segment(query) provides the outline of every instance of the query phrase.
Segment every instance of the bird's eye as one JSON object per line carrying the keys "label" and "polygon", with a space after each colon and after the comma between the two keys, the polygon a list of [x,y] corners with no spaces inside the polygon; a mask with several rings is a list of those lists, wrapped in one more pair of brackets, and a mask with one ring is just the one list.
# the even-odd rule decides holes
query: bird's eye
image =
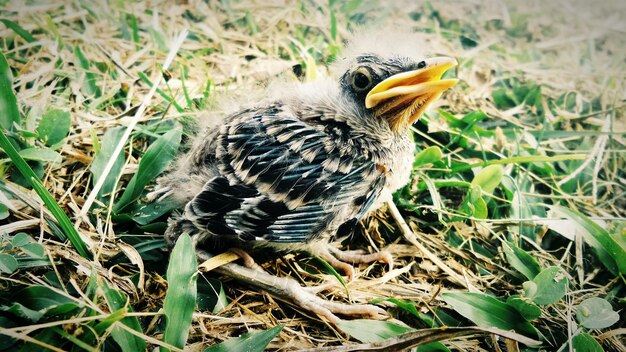
{"label": "bird's eye", "polygon": [[417,69],[421,69],[426,67],[426,62],[424,61],[420,61],[417,65]]}
{"label": "bird's eye", "polygon": [[366,90],[370,88],[372,84],[372,78],[371,73],[367,69],[362,67],[356,70],[352,75],[352,85],[353,89],[357,92],[361,92]]}

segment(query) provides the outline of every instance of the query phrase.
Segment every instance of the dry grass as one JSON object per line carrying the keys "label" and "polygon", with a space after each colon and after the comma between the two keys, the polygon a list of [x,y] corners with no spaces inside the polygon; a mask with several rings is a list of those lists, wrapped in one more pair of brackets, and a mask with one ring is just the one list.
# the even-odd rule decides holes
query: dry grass
{"label": "dry grass", "polygon": [[[559,174],[549,177],[527,164],[506,164],[504,172],[522,174],[529,186],[521,191],[539,205],[560,203],[605,223],[623,243],[626,187],[625,160],[626,41],[625,6],[620,0],[595,4],[583,1],[459,2],[455,4],[408,2],[388,7],[373,1],[363,1],[355,10],[345,11],[336,3],[337,38],[333,40],[328,3],[311,1],[277,1],[209,2],[189,0],[174,4],[170,1],[120,2],[54,1],[26,5],[17,0],[2,5],[0,14],[32,33],[38,41],[28,43],[0,24],[0,47],[15,72],[14,87],[26,130],[34,130],[42,113],[54,108],[71,111],[71,132],[59,150],[63,162],[46,164],[42,178],[48,190],[76,224],[83,239],[89,244],[96,256],[90,262],[54,237],[44,218],[48,216],[36,194],[8,180],[3,193],[10,196],[10,217],[0,223],[0,233],[27,232],[40,241],[55,264],[53,274],[68,291],[84,292],[93,269],[104,280],[127,293],[148,337],[162,339],[158,313],[168,285],[162,276],[167,253],[156,251],[143,258],[131,244],[157,238],[162,227],[143,228],[115,222],[109,205],[96,203],[90,216],[79,216],[95,184],[89,169],[105,130],[128,124],[151,87],[139,78],[142,72],[154,82],[176,37],[184,30],[190,31],[168,71],[171,77],[160,87],[175,103],[156,92],[124,152],[124,165],[117,197],[136,170],[141,154],[151,142],[150,136],[172,126],[171,121],[181,121],[189,132],[189,120],[206,115],[203,109],[187,105],[184,93],[216,111],[232,107],[219,99],[230,101],[242,96],[253,96],[269,78],[297,79],[290,71],[295,63],[326,75],[324,64],[357,20],[367,25],[389,23],[423,32],[435,52],[460,58],[457,74],[463,83],[445,96],[440,105],[459,117],[480,109],[489,115],[485,128],[517,127],[518,135],[467,136],[467,147],[444,151],[447,158],[466,163],[481,161],[473,149],[509,157],[527,154],[539,131],[549,125],[571,133],[537,142],[534,155],[584,154],[588,163],[568,171],[564,163],[558,164]],[[424,248],[442,260],[436,263],[399,236],[396,224],[384,210],[366,222],[357,239],[370,249],[387,245],[399,264],[391,272],[383,265],[360,266],[355,279],[347,284],[349,294],[339,285],[327,295],[327,299],[363,303],[382,296],[414,301],[423,314],[445,305],[439,294],[450,291],[489,292],[500,298],[523,291],[520,282],[509,279],[513,270],[502,257],[500,240],[514,233],[543,267],[554,265],[566,267],[572,287],[564,300],[546,307],[536,327],[561,333],[571,320],[572,308],[587,297],[624,293],[623,278],[605,279],[605,270],[584,265],[576,244],[547,234],[548,226],[536,226],[536,241],[520,235],[523,220],[497,216],[485,221],[450,221],[466,192],[442,188],[443,208],[434,207],[427,196],[404,197],[400,207]],[[336,328],[263,293],[254,291],[223,278],[230,304],[218,313],[196,311],[188,347],[196,350],[240,334],[281,324],[285,327],[269,348],[291,350],[354,342]],[[555,100],[568,91],[575,100],[572,109],[547,110],[542,120],[530,108],[520,105],[504,109],[491,98],[505,77],[540,84],[544,101]],[[261,262],[267,270],[281,276],[293,276],[307,286],[335,278],[307,268],[308,257],[299,253]],[[50,285],[40,277],[51,268],[24,269],[10,276],[2,275],[4,289],[38,284]],[[490,342],[476,338],[446,342],[447,347],[458,350],[490,350]],[[433,113],[427,132],[456,136],[459,131]],[[420,326],[416,319],[388,304],[398,323]],[[625,348],[616,334],[601,341],[607,351]],[[417,191],[419,181],[437,169],[422,169],[409,189]],[[445,144],[421,131],[420,145]],[[79,64],[74,48],[79,48],[90,63],[88,71]],[[131,15],[136,19],[139,37],[133,40]],[[555,336],[545,336],[552,349],[560,347]],[[567,188],[568,177],[581,182]],[[211,86],[209,98],[204,99],[208,81]],[[71,324],[59,321],[68,332]],[[95,99],[93,86],[102,93]],[[591,102],[598,108],[585,109]],[[437,213],[446,221],[440,224]]]}

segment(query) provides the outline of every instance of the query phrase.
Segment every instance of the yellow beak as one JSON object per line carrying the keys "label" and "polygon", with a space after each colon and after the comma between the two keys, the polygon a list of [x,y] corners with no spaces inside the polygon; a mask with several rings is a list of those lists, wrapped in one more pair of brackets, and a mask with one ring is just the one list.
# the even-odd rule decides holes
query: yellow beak
{"label": "yellow beak", "polygon": [[455,79],[440,79],[446,71],[457,64],[456,59],[445,57],[438,57],[425,60],[427,66],[423,68],[394,75],[377,84],[367,95],[365,101],[366,108],[370,109],[375,108],[374,114],[386,117],[394,130],[398,130],[403,126],[409,126],[414,123],[428,106],[434,101],[439,98],[444,91],[455,85],[459,81]]}

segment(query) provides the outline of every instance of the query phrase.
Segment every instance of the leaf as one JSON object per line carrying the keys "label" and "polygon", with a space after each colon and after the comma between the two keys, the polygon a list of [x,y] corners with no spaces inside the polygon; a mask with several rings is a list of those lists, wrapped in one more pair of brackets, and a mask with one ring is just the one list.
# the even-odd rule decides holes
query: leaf
{"label": "leaf", "polygon": [[232,338],[219,344],[211,346],[204,350],[203,352],[263,352],[269,343],[279,334],[283,327],[282,325],[278,325],[270,329],[244,334],[238,337]]}
{"label": "leaf", "polygon": [[84,86],[87,94],[96,98],[100,96],[101,92],[99,88],[96,83],[96,79],[95,74],[91,71],[90,64],[89,60],[85,57],[81,50],[79,46],[76,46],[74,51],[80,65],[85,72],[85,82]]}
{"label": "leaf", "polygon": [[37,40],[27,31],[16,23],[7,19],[0,19],[0,23],[1,22],[8,28],[12,30],[18,35],[23,38],[26,42],[31,43],[32,43]]}
{"label": "leaf", "polygon": [[608,233],[607,231],[584,215],[578,211],[558,206],[552,206],[553,209],[579,224],[583,228],[581,232],[586,243],[590,245],[594,250],[600,261],[613,275],[626,274],[626,250],[619,245]]}
{"label": "leaf", "polygon": [[43,257],[44,255],[44,247],[40,244],[36,242],[32,243],[29,243],[22,246],[20,248],[24,253],[31,257],[38,258]]}
{"label": "leaf", "polygon": [[77,307],[76,302],[72,299],[55,291],[47,286],[36,285],[34,286],[30,286],[18,292],[15,297],[15,300],[30,309],[39,311],[40,310],[48,310],[59,307],[59,311],[67,311],[72,309],[72,306]]}
{"label": "leaf", "polygon": [[604,351],[601,345],[590,335],[586,333],[582,333],[573,337],[572,342],[572,346],[576,352],[602,352]]}
{"label": "leaf", "polygon": [[491,194],[495,189],[501,182],[503,174],[502,166],[498,165],[489,165],[484,168],[478,172],[473,179],[470,185],[472,187],[479,186],[484,193]]}
{"label": "leaf", "polygon": [[26,160],[30,160],[46,162],[50,162],[54,163],[62,161],[62,156],[57,152],[51,149],[46,148],[30,147],[32,148],[23,149],[19,151],[19,155]]}
{"label": "leaf", "polygon": [[533,326],[526,321],[516,309],[490,296],[481,293],[459,292],[447,292],[442,294],[444,301],[451,306],[456,311],[479,326],[484,327],[493,327],[504,330],[514,330],[520,333],[524,333],[536,336],[536,331]]}
{"label": "leaf", "polygon": [[169,212],[172,210],[182,207],[185,204],[181,204],[172,199],[172,196],[160,201],[155,201],[151,203],[147,204],[141,204],[138,208],[137,206],[131,216],[132,220],[141,225],[145,225],[150,223],[156,219]]}
{"label": "leaf", "polygon": [[28,243],[34,242],[34,239],[29,235],[23,232],[20,232],[15,235],[12,239],[12,243],[13,247],[20,247]]}
{"label": "leaf", "polygon": [[0,311],[7,312],[12,314],[23,319],[26,319],[34,323],[35,323],[45,314],[45,310],[40,311],[38,310],[33,310],[26,307],[19,303],[14,302],[11,306],[0,306]]}
{"label": "leaf", "polygon": [[148,147],[141,160],[136,174],[131,179],[126,189],[114,207],[114,212],[119,213],[125,207],[139,197],[143,191],[145,186],[157,176],[164,171],[174,158],[178,149],[181,139],[182,133],[180,129],[174,129],[161,136]]}
{"label": "leaf", "polygon": [[439,147],[432,146],[423,150],[417,154],[414,160],[413,165],[414,168],[420,166],[432,163],[440,160],[443,155]]}
{"label": "leaf", "polygon": [[531,281],[527,281],[523,285],[526,297],[533,300],[534,303],[541,305],[546,305],[554,303],[560,300],[565,294],[567,289],[568,281],[559,267],[554,266],[543,270]]}
{"label": "leaf", "polygon": [[[10,131],[14,129],[14,124],[19,124],[20,120],[20,116],[15,95],[12,88],[12,81],[13,81],[11,69],[4,55],[0,51],[0,112],[0,127],[6,130]],[[3,145],[3,149],[5,149]]]}
{"label": "leaf", "polygon": [[18,267],[18,263],[17,261],[12,255],[4,253],[0,253],[0,271],[9,274],[13,273]]}
{"label": "leaf", "polygon": [[69,133],[71,123],[70,112],[54,109],[45,113],[42,117],[37,128],[37,131],[39,135],[39,139],[43,141],[48,146],[52,146],[62,141]]}
{"label": "leaf", "polygon": [[9,209],[5,204],[1,204],[0,202],[0,220],[3,220],[9,217],[10,214]]}
{"label": "leaf", "polygon": [[541,314],[541,309],[537,305],[528,302],[522,298],[518,295],[508,296],[506,303],[507,304],[512,307],[516,310],[523,316],[526,321],[532,321],[538,318]]}
{"label": "leaf", "polygon": [[593,297],[583,301],[576,309],[576,318],[580,324],[589,329],[603,329],[609,327],[618,322],[620,318],[618,313],[614,311],[610,303],[604,299],[597,297]]}
{"label": "leaf", "polygon": [[[123,329],[117,325],[111,332],[111,334],[115,342],[121,347],[122,351],[144,351],[146,348],[146,344],[144,340]],[[119,291],[109,288],[105,281],[102,286],[108,305],[113,312],[118,311],[123,309],[132,313],[132,308],[127,303],[127,297]],[[141,326],[137,317],[131,317],[133,316],[121,318],[121,323],[140,333],[143,333]]]}
{"label": "leaf", "polygon": [[511,243],[504,242],[502,247],[507,261],[511,266],[530,280],[534,279],[536,275],[540,273],[541,269],[540,265],[537,262],[532,256],[520,248]]}
{"label": "leaf", "polygon": [[[197,290],[196,282],[197,278],[197,261],[194,248],[191,240],[188,234],[184,233],[178,239],[171,254],[167,272],[168,287],[164,303],[164,312],[166,320],[166,326],[164,336],[164,341],[174,346],[181,348],[185,346],[192,319],[192,315],[195,309]],[[161,348],[162,352],[168,349]]]}
{"label": "leaf", "polygon": [[364,343],[380,342],[392,337],[397,336],[410,331],[415,331],[415,329],[395,324],[390,322],[365,319],[356,319],[354,320],[349,320],[341,321],[337,324],[339,328],[350,335],[354,338]]}
{"label": "leaf", "polygon": [[[102,176],[102,174],[117,145],[124,133],[126,127],[115,127],[107,130],[103,137],[102,143],[102,147],[96,155],[90,167],[94,180],[95,185]],[[106,195],[114,191],[114,189],[117,179],[122,171],[124,163],[124,157],[123,153],[119,153],[114,163],[107,176],[97,198],[102,199]]]}

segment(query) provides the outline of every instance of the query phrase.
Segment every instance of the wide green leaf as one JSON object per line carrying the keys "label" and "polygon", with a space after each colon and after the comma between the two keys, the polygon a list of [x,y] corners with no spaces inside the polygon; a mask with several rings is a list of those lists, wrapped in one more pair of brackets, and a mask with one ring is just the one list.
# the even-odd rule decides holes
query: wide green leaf
{"label": "wide green leaf", "polygon": [[[128,352],[137,351],[144,351],[146,347],[145,341],[137,336],[125,330],[118,326],[115,326],[111,332],[111,334],[115,342],[121,347],[122,351]],[[128,304],[128,297],[124,295],[119,291],[109,288],[105,281],[102,286],[106,300],[113,314],[117,311],[124,309],[129,312],[132,312],[132,308]],[[137,317],[130,316],[121,319],[121,323],[140,333],[143,333],[141,326]]]}
{"label": "wide green leaf", "polygon": [[0,253],[0,272],[3,272],[9,274],[13,273],[18,267],[18,263],[16,259],[11,255],[6,253]]}
{"label": "wide green leaf", "polygon": [[537,262],[532,256],[520,248],[511,243],[507,242],[503,242],[503,248],[506,260],[511,266],[530,280],[534,279],[536,275],[540,273],[541,269],[540,265]]}
{"label": "wide green leaf", "polygon": [[619,245],[608,233],[607,231],[584,215],[578,211],[554,205],[553,209],[574,221],[581,226],[584,241],[592,247],[603,265],[614,275],[622,274],[626,275],[626,250]]}
{"label": "wide green leaf", "polygon": [[43,141],[48,146],[52,146],[62,141],[69,133],[71,122],[70,114],[69,112],[57,109],[53,109],[46,112],[42,117],[37,128],[37,131],[39,135],[39,139]]}
{"label": "wide green leaf", "polygon": [[279,334],[283,327],[282,325],[278,325],[268,330],[253,332],[242,335],[238,337],[232,338],[219,344],[211,346],[204,350],[203,352],[263,352],[269,343]]}
{"label": "wide green leaf", "polygon": [[137,199],[142,193],[146,185],[165,170],[174,158],[180,144],[182,133],[181,129],[175,129],[166,133],[160,137],[150,145],[144,154],[139,164],[136,174],[132,177],[123,194],[114,207],[114,212],[119,213],[129,204]]}
{"label": "wide green leaf", "polygon": [[[103,137],[102,146],[96,155],[90,167],[90,170],[94,179],[94,184],[96,184],[100,178],[119,141],[124,134],[125,128],[123,127],[115,127],[107,130]],[[102,199],[103,196],[113,192],[118,177],[122,170],[124,163],[124,156],[121,152],[117,157],[104,182],[98,194],[98,198]]]}
{"label": "wide green leaf", "polygon": [[383,341],[391,337],[397,336],[410,331],[414,331],[415,329],[384,321],[364,319],[356,319],[354,320],[347,320],[341,321],[337,324],[339,328],[361,342],[368,343]]}
{"label": "wide green leaf", "polygon": [[526,299],[522,298],[518,295],[514,295],[507,298],[506,303],[507,304],[512,307],[516,310],[528,321],[532,321],[538,318],[541,314],[541,309],[536,305],[527,301]]}
{"label": "wide green leaf", "polygon": [[503,170],[501,165],[489,165],[484,168],[477,173],[471,182],[471,187],[479,186],[484,193],[491,194],[500,183],[501,183],[503,175]]}
{"label": "wide green leaf", "polygon": [[523,285],[526,297],[530,299],[535,303],[541,305],[546,305],[554,303],[560,300],[566,294],[568,281],[564,274],[559,267],[554,266],[543,270],[531,281],[527,281]]}
{"label": "wide green leaf", "polygon": [[594,337],[586,333],[582,333],[575,336],[572,340],[572,346],[575,352],[603,352],[604,350],[600,344],[596,340]]}
{"label": "wide green leaf", "polygon": [[[195,309],[197,292],[197,261],[194,248],[190,236],[185,233],[180,236],[175,245],[171,254],[167,272],[168,287],[164,303],[164,310],[166,325],[164,336],[164,341],[176,347],[183,348],[186,343],[192,319],[192,315]],[[161,348],[162,352],[168,349]]]}
{"label": "wide green leaf", "polygon": [[516,332],[529,334],[535,336],[536,331],[517,310],[493,297],[481,293],[459,292],[447,292],[442,294],[443,300],[456,311],[479,326],[484,327],[493,327],[505,330],[515,330]]}
{"label": "wide green leaf", "polygon": [[603,329],[611,326],[619,321],[620,317],[618,313],[614,311],[610,303],[604,299],[597,297],[593,297],[583,301],[576,309],[576,318],[580,324],[589,329]]}
{"label": "wide green leaf", "polygon": [[45,162],[49,162],[54,163],[62,161],[62,155],[52,149],[35,147],[27,148],[19,151],[20,156],[26,160],[40,161]]}
{"label": "wide green leaf", "polygon": [[432,163],[437,161],[442,158],[442,153],[439,147],[432,146],[423,150],[416,155],[413,164],[413,168],[420,166]]}

